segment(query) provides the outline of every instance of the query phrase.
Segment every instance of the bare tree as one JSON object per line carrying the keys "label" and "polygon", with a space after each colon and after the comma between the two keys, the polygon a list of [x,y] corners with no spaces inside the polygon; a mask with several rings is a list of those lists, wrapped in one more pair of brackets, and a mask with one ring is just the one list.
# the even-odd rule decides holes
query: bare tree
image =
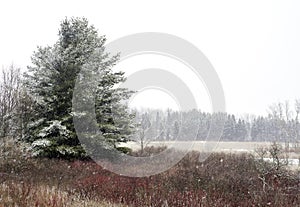
{"label": "bare tree", "polygon": [[150,141],[149,136],[147,136],[147,135],[150,129],[151,131],[151,126],[152,126],[150,118],[148,113],[143,113],[145,114],[142,114],[141,118],[138,124],[139,129],[138,131],[136,140],[139,142],[140,146],[141,153],[143,156],[144,152],[144,149]]}
{"label": "bare tree", "polygon": [[295,119],[295,149],[298,149],[299,141],[299,129],[300,131],[299,126],[300,126],[299,123],[300,106],[300,99],[296,100],[295,101],[295,114],[296,112]]}
{"label": "bare tree", "polygon": [[274,120],[273,121],[278,130],[278,139],[285,142],[285,146],[287,150],[289,147],[289,137],[288,122],[290,112],[289,109],[289,105],[287,101],[284,104],[280,102],[276,104],[271,105],[269,108],[269,117]]}
{"label": "bare tree", "polygon": [[1,74],[0,85],[0,136],[3,137],[8,136],[11,132],[13,130],[13,126],[11,122],[14,113],[18,105],[19,98],[20,84],[20,69],[15,67],[16,66],[12,65],[8,68],[2,68]]}
{"label": "bare tree", "polygon": [[0,72],[0,138],[7,137],[22,139],[27,131],[28,127],[27,126],[31,119],[34,108],[34,102],[32,97],[28,95],[26,90],[22,84],[22,78],[20,68],[19,68],[12,65],[7,68],[3,68]]}
{"label": "bare tree", "polygon": [[285,147],[287,151],[289,151],[290,143],[294,145],[296,149],[298,145],[299,129],[299,124],[300,104],[300,100],[296,100],[294,110],[290,107],[290,105],[288,101],[283,102],[285,103],[281,103],[273,104],[269,109],[269,117],[271,117],[274,121],[279,130],[279,135],[278,135],[280,140],[285,142]]}
{"label": "bare tree", "polygon": [[155,118],[153,115],[150,110],[150,113],[146,112],[144,112],[140,114],[135,117],[136,119],[137,129],[133,140],[137,142],[140,146],[140,151],[141,155],[145,155],[145,148],[153,141],[162,140],[165,136],[166,131],[165,126],[165,122],[159,119],[158,118],[158,111]]}

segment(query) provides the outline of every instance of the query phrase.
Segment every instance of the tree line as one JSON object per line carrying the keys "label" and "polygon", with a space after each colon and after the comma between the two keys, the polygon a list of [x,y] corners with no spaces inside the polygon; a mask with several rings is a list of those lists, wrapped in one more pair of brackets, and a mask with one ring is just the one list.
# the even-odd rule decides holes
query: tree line
{"label": "tree line", "polygon": [[[249,141],[260,142],[264,141],[269,142],[281,142],[293,144],[298,148],[300,129],[299,119],[300,107],[300,101],[296,100],[293,107],[289,102],[273,104],[269,107],[267,116],[261,116],[247,115],[237,118],[232,114],[222,114],[225,118],[222,137],[220,137],[220,141]],[[138,123],[139,128],[138,133],[135,133],[135,140],[145,143],[141,145],[144,145],[152,141],[177,140],[192,140],[205,141],[211,128],[212,118],[217,114],[206,113],[199,110],[194,110],[183,112],[168,110],[164,111],[160,110],[148,110],[142,111],[135,111],[136,117],[136,123]]]}

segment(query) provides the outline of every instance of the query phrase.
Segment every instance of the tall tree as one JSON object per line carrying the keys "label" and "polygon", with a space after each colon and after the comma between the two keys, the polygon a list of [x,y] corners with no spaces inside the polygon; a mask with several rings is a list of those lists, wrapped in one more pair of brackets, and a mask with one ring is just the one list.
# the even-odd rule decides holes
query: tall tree
{"label": "tall tree", "polygon": [[[31,143],[36,155],[52,157],[80,157],[86,155],[76,135],[73,123],[72,104],[72,99],[75,83],[78,75],[80,71],[84,66],[89,65],[89,70],[102,74],[101,78],[97,84],[95,98],[95,105],[96,117],[99,128],[107,141],[112,147],[116,147],[116,143],[120,141],[126,141],[131,132],[131,123],[132,119],[131,115],[127,113],[126,106],[122,105],[121,101],[128,98],[131,93],[125,89],[114,89],[113,86],[125,80],[123,72],[113,72],[112,67],[116,64],[119,59],[118,55],[112,57],[106,53],[104,45],[106,40],[105,36],[99,36],[97,30],[88,23],[87,19],[83,18],[66,18],[60,25],[58,41],[53,46],[39,47],[32,57],[32,65],[28,67],[28,71],[25,75],[25,85],[35,100],[35,113],[33,116],[33,121],[30,125],[30,132],[25,140]],[[123,121],[113,122],[114,118],[118,118]],[[117,108],[116,113],[112,114],[112,108]]]}

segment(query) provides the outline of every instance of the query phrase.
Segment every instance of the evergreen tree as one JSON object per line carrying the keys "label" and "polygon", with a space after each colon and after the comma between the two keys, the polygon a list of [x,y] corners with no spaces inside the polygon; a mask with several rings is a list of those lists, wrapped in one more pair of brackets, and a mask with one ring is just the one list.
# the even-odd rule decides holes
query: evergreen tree
{"label": "evergreen tree", "polygon": [[236,125],[236,133],[235,137],[237,141],[245,141],[247,137],[247,132],[246,125],[244,120],[238,119],[238,121]]}
{"label": "evergreen tree", "polygon": [[235,134],[236,136],[236,131],[235,126],[236,128],[236,123],[235,116],[233,115],[228,115],[226,120],[225,122],[222,138],[222,140],[228,141],[232,141],[236,138]]}
{"label": "evergreen tree", "polygon": [[[112,68],[118,61],[118,56],[110,57],[105,51],[104,44],[107,39],[103,36],[99,36],[97,31],[93,26],[89,25],[85,18],[72,18],[63,20],[60,26],[59,33],[59,39],[53,46],[39,47],[32,57],[32,66],[28,66],[28,71],[25,75],[25,85],[30,93],[35,98],[35,113],[33,114],[28,135],[24,138],[27,142],[31,143],[36,155],[52,157],[81,157],[86,155],[76,135],[73,123],[72,104],[72,99],[75,83],[78,75],[83,66],[88,65],[90,70],[94,72],[103,74],[97,85],[95,93],[95,105],[96,117],[99,128],[107,142],[114,147],[116,147],[116,142],[122,141],[126,141],[132,130],[131,124],[132,116],[126,112],[126,106],[122,105],[121,101],[128,98],[131,93],[125,89],[113,89],[114,85],[124,81],[124,73],[120,72],[113,72]],[[119,118],[118,124],[114,122],[114,119]],[[113,107],[115,113],[112,114]]]}
{"label": "evergreen tree", "polygon": [[175,138],[175,141],[178,137],[180,131],[180,127],[178,121],[175,121],[174,124],[173,128],[173,132],[172,136],[174,140]]}

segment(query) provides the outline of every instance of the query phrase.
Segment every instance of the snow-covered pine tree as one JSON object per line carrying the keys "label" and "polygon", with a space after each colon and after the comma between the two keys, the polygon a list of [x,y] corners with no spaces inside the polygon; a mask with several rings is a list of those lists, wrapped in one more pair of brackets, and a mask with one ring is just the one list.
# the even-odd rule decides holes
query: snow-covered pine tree
{"label": "snow-covered pine tree", "polygon": [[[128,113],[125,106],[121,104],[122,100],[126,99],[130,96],[131,92],[125,89],[113,89],[113,86],[125,80],[123,72],[113,72],[112,67],[116,64],[119,59],[118,55],[111,57],[105,51],[104,43],[107,39],[103,36],[99,36],[97,30],[88,23],[87,19],[83,18],[67,18],[61,22],[59,33],[59,40],[52,46],[42,47],[38,47],[36,52],[32,56],[32,65],[28,67],[28,71],[25,75],[25,85],[29,92],[35,99],[35,113],[33,114],[28,135],[25,137],[25,141],[30,142],[34,152],[37,156],[58,157],[84,157],[86,155],[79,141],[74,129],[72,113],[72,96],[77,76],[84,65],[88,64],[93,65],[90,70],[96,70],[103,75],[97,87],[95,99],[95,107],[97,121],[100,130],[109,143],[116,148],[116,142],[122,141],[126,141],[132,130],[132,115]],[[115,123],[112,116],[117,117],[119,121]],[[112,108],[114,108],[114,114],[110,113]],[[95,55],[95,51],[97,51],[97,58]]]}

